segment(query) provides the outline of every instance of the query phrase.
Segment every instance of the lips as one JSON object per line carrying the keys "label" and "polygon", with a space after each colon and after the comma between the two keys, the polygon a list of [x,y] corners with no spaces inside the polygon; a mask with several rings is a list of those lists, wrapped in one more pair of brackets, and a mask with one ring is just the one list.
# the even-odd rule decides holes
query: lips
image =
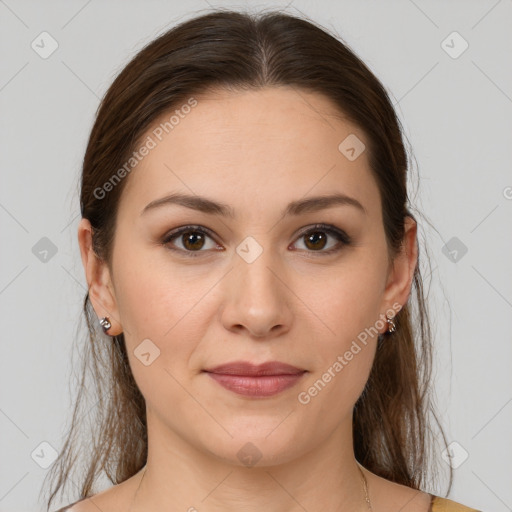
{"label": "lips", "polygon": [[286,375],[296,375],[304,373],[306,371],[288,364],[277,361],[271,361],[258,365],[245,361],[235,361],[229,363],[223,364],[209,369],[203,370],[209,373],[227,375],[250,376],[256,377],[259,376]]}
{"label": "lips", "polygon": [[204,371],[210,377],[224,388],[239,395],[243,395],[252,398],[265,398],[278,394],[286,389],[291,388],[299,382],[306,371],[288,364],[276,361],[272,361],[257,365],[243,361],[236,361],[214,367]]}

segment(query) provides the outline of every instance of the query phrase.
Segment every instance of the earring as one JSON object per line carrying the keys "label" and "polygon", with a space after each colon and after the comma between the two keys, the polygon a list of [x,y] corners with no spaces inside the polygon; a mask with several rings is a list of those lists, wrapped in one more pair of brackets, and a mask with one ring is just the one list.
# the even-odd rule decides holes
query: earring
{"label": "earring", "polygon": [[396,331],[396,325],[392,316],[391,318],[386,315],[386,319],[388,324],[388,328],[387,332],[390,333],[392,333]]}
{"label": "earring", "polygon": [[111,324],[108,317],[104,317],[100,319],[99,322],[105,333],[111,328]]}

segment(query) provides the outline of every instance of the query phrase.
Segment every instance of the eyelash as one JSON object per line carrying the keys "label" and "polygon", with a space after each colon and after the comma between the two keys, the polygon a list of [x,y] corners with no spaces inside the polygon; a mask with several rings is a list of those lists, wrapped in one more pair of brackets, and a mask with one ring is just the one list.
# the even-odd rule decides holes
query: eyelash
{"label": "eyelash", "polygon": [[[313,254],[313,257],[325,255],[330,255],[339,252],[343,247],[351,244],[352,240],[345,232],[331,225],[319,223],[312,226],[299,234],[296,241],[308,234],[317,231],[323,232],[333,236],[338,240],[339,244],[329,250],[309,251],[305,251]],[[182,249],[168,246],[171,241],[183,234],[188,232],[204,234],[213,239],[213,234],[209,229],[195,225],[189,225],[177,229],[167,234],[162,241],[162,244],[166,246],[170,250],[181,253],[187,257],[197,257],[206,251],[202,250],[192,251]]]}

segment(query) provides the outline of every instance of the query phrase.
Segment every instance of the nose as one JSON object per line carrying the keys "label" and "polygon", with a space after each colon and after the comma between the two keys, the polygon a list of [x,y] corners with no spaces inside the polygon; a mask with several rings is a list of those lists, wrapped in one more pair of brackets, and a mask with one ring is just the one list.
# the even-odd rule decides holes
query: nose
{"label": "nose", "polygon": [[224,298],[221,308],[221,322],[227,330],[240,334],[245,333],[251,337],[268,339],[281,335],[290,330],[292,320],[291,301],[293,296],[285,271],[271,254],[271,250],[263,250],[262,254],[254,261],[248,262],[236,255],[235,268],[227,275],[224,284]]}

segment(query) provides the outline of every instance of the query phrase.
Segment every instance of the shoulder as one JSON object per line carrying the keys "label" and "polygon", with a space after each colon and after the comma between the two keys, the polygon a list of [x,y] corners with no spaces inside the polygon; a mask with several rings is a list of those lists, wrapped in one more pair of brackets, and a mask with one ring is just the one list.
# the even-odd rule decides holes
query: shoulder
{"label": "shoulder", "polygon": [[457,502],[399,484],[383,478],[363,468],[365,474],[369,485],[370,498],[381,504],[385,510],[399,510],[402,512],[483,512],[476,509],[468,507]]}
{"label": "shoulder", "polygon": [[53,512],[123,512],[129,509],[129,506],[135,492],[135,486],[140,475],[137,474],[125,481],[102,491],[74,502]]}
{"label": "shoulder", "polygon": [[84,512],[87,510],[83,507],[82,503],[83,504],[85,500],[79,500],[79,501],[72,503],[71,504],[59,509],[54,511],[55,512]]}
{"label": "shoulder", "polygon": [[382,510],[398,510],[402,512],[430,512],[433,495],[386,479],[373,473],[365,468],[362,468],[368,482],[370,498],[372,502],[380,503]]}
{"label": "shoulder", "polygon": [[86,498],[83,498],[64,507],[54,511],[55,512],[98,512],[98,508],[92,503],[90,499]]}
{"label": "shoulder", "polygon": [[429,512],[483,512],[476,509],[465,506],[452,500],[436,496],[433,496],[431,511]]}
{"label": "shoulder", "polygon": [[64,507],[54,511],[55,512],[97,512],[100,510],[96,502],[94,502],[89,498],[84,498],[80,500],[70,504]]}
{"label": "shoulder", "polygon": [[80,500],[70,504],[53,512],[97,512],[102,511],[107,512],[107,510],[114,510],[108,507],[112,504],[105,501],[101,495],[99,500],[98,497],[100,495],[95,495],[91,498],[84,498]]}

